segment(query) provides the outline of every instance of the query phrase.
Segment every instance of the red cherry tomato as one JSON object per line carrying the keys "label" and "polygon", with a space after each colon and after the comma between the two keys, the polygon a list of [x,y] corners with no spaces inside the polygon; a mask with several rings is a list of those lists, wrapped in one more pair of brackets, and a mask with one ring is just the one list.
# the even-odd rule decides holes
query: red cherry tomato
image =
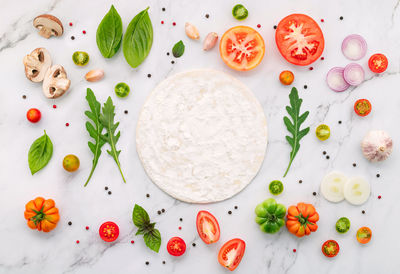
{"label": "red cherry tomato", "polygon": [[229,241],[224,244],[221,248],[218,255],[218,260],[221,265],[231,271],[232,271],[237,268],[237,267],[240,263],[245,251],[245,242],[242,240],[237,238]]}
{"label": "red cherry tomato", "polygon": [[167,250],[170,255],[175,256],[180,256],[184,254],[186,249],[186,245],[184,241],[184,240],[179,237],[174,237],[170,239],[167,244]]}
{"label": "red cherry tomato", "polygon": [[356,101],[354,105],[354,111],[355,111],[357,115],[362,116],[366,116],[371,112],[372,108],[371,103],[366,99],[360,99]]}
{"label": "red cherry tomato", "polygon": [[109,221],[102,224],[99,229],[99,234],[101,239],[107,242],[112,242],[116,240],[118,238],[119,234],[119,229],[118,225],[113,222]]}
{"label": "red cherry tomato", "polygon": [[325,242],[324,242],[322,246],[322,253],[327,257],[334,257],[339,253],[340,247],[339,249],[339,244],[334,240],[329,240]]}
{"label": "red cherry tomato", "polygon": [[34,108],[30,108],[32,109],[29,109],[26,115],[27,119],[31,122],[33,123],[37,123],[41,118],[41,113],[38,109]]}
{"label": "red cherry tomato", "polygon": [[218,222],[214,216],[210,213],[207,211],[199,211],[197,216],[196,223],[197,230],[200,237],[206,244],[210,244],[218,241],[220,237],[220,230]]}
{"label": "red cherry tomato", "polygon": [[382,54],[375,54],[371,56],[368,62],[368,65],[371,71],[375,73],[381,73],[385,71],[387,69],[388,65],[388,60],[386,56]]}

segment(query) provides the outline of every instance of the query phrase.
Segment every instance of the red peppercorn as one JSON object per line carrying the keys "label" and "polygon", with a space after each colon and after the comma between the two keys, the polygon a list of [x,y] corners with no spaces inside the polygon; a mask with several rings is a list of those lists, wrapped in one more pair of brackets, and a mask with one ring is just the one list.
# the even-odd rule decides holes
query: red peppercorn
{"label": "red peppercorn", "polygon": [[89,230],[89,226],[86,226],[86,230]]}
{"label": "red peppercorn", "polygon": [[296,249],[293,249],[294,254],[296,251]]}
{"label": "red peppercorn", "polygon": [[174,22],[171,24],[174,26],[176,26],[176,23]]}
{"label": "red peppercorn", "polygon": [[79,244],[81,242],[78,240],[77,239],[76,244]]}
{"label": "red peppercorn", "polygon": [[53,108],[56,109],[58,107],[55,105],[53,105]]}
{"label": "red peppercorn", "polygon": [[257,24],[257,28],[261,28],[261,25],[259,24]]}
{"label": "red peppercorn", "polygon": [[164,24],[164,21],[161,21],[161,24]]}
{"label": "red peppercorn", "polygon": [[70,21],[69,26],[73,26],[73,23],[71,22]]}
{"label": "red peppercorn", "polygon": [[81,32],[84,34],[86,34],[86,31],[84,30]]}
{"label": "red peppercorn", "polygon": [[324,57],[321,57],[321,60],[324,60]]}
{"label": "red peppercorn", "polygon": [[177,228],[180,230],[183,228],[181,227]]}
{"label": "red peppercorn", "polygon": [[324,19],[321,19],[321,22],[324,22]]}
{"label": "red peppercorn", "polygon": [[134,244],[134,240],[131,240],[131,244]]}
{"label": "red peppercorn", "polygon": [[379,194],[378,199],[381,199],[381,195],[380,196]]}
{"label": "red peppercorn", "polygon": [[64,124],[66,125],[67,128],[69,125],[69,123]]}
{"label": "red peppercorn", "polygon": [[313,67],[309,67],[309,70],[313,70]]}

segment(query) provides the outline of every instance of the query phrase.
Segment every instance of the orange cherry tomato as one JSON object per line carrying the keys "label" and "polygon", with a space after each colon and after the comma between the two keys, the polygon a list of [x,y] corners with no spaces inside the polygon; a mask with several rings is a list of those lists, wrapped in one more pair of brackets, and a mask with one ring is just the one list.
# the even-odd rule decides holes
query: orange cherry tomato
{"label": "orange cherry tomato", "polygon": [[357,115],[362,116],[366,116],[371,112],[372,108],[371,103],[366,99],[360,99],[356,101],[354,105],[354,111],[355,111]]}
{"label": "orange cherry tomato", "polygon": [[28,110],[26,116],[29,121],[33,123],[37,123],[41,118],[41,113],[38,109],[34,108],[32,108]]}
{"label": "orange cherry tomato", "polygon": [[119,229],[118,225],[113,222],[109,221],[102,224],[99,229],[99,234],[101,239],[107,242],[111,242],[115,241],[118,238],[119,234]]}
{"label": "orange cherry tomato", "polygon": [[284,85],[291,85],[294,80],[294,74],[290,71],[282,71],[279,76],[279,78],[280,82]]}
{"label": "orange cherry tomato", "polygon": [[26,204],[25,209],[24,216],[27,221],[27,225],[32,229],[36,229],[40,231],[47,232],[51,231],[56,227],[58,222],[60,218],[58,210],[55,206],[54,200],[50,199],[47,200],[41,197],[38,197],[30,201]]}
{"label": "orange cherry tomato", "polygon": [[371,71],[375,73],[381,73],[385,71],[387,69],[388,65],[388,60],[386,56],[382,54],[375,54],[371,56],[368,62],[368,65]]}
{"label": "orange cherry tomato", "polygon": [[263,39],[259,33],[252,28],[245,26],[236,26],[226,31],[222,36],[219,47],[222,60],[231,68],[240,71],[246,71],[255,68],[263,59],[265,51],[265,44]]}
{"label": "orange cherry tomato", "polygon": [[221,265],[231,271],[235,270],[240,263],[244,254],[246,245],[244,241],[240,239],[236,238],[229,241],[224,244],[221,248],[218,255],[218,260]]}
{"label": "orange cherry tomato", "polygon": [[362,227],[358,229],[356,235],[357,241],[362,244],[366,244],[367,243],[371,240],[372,236],[372,232],[370,228],[366,227]]}

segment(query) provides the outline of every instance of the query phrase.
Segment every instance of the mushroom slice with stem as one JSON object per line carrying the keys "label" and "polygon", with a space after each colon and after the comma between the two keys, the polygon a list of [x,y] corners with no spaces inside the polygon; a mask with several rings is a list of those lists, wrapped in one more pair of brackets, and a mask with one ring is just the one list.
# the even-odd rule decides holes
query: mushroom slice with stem
{"label": "mushroom slice with stem", "polygon": [[46,72],[50,66],[51,66],[52,62],[49,52],[44,48],[37,48],[34,50],[29,54],[24,57],[23,62],[25,67],[25,71],[26,77],[30,80],[34,82],[39,82],[43,81]]}
{"label": "mushroom slice with stem", "polygon": [[43,85],[43,89],[44,95],[48,98],[53,99],[61,96],[67,91],[70,86],[70,81],[67,77],[67,75],[64,69],[61,65],[55,65],[48,69],[44,78]]}
{"label": "mushroom slice with stem", "polygon": [[57,18],[51,15],[47,14],[43,14],[36,17],[33,21],[33,23],[34,27],[38,29],[40,35],[48,39],[52,36],[61,36],[63,33],[63,26],[60,20]]}

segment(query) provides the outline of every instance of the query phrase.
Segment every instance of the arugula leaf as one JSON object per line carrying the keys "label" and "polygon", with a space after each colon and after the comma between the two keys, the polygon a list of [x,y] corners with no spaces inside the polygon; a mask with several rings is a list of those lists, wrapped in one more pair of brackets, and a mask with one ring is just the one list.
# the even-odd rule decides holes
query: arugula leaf
{"label": "arugula leaf", "polygon": [[46,133],[46,131],[44,131],[44,135],[35,140],[32,144],[29,151],[28,156],[28,162],[31,173],[33,175],[47,165],[52,156],[53,150],[53,145],[50,139]]}
{"label": "arugula leaf", "polygon": [[149,7],[135,16],[131,21],[128,26],[123,40],[123,52],[126,60],[131,67],[136,68],[145,60],[149,53],[152,46],[153,40],[153,30],[151,21],[148,12]]}
{"label": "arugula leaf", "polygon": [[172,53],[175,58],[179,58],[180,57],[184,54],[185,46],[182,41],[181,39],[179,42],[178,42],[173,46]]}
{"label": "arugula leaf", "polygon": [[301,124],[305,121],[309,114],[309,110],[300,115],[300,109],[303,99],[299,98],[297,88],[293,87],[289,96],[290,102],[290,106],[285,107],[292,120],[292,122],[286,115],[283,119],[288,131],[293,135],[291,136],[286,136],[286,139],[291,146],[292,150],[290,154],[290,159],[289,164],[283,177],[286,176],[297,153],[300,147],[300,141],[304,136],[308,134],[310,128],[308,127],[300,131]]}
{"label": "arugula leaf", "polygon": [[88,141],[88,145],[93,154],[93,162],[91,171],[87,180],[84,186],[86,186],[91,178],[94,171],[97,165],[99,158],[101,154],[101,149],[105,142],[102,138],[103,125],[99,121],[101,105],[97,100],[92,90],[88,87],[86,99],[89,105],[91,111],[85,111],[85,115],[91,120],[93,121],[93,124],[88,121],[86,123],[86,128],[90,136],[94,139],[94,143]]}
{"label": "arugula leaf", "polygon": [[133,222],[138,229],[135,235],[143,235],[144,242],[152,251],[158,252],[161,245],[161,236],[159,230],[155,229],[155,223],[150,223],[150,219],[148,213],[139,205],[135,204],[132,215]]}
{"label": "arugula leaf", "polygon": [[114,56],[119,49],[121,44],[122,38],[123,33],[122,22],[121,18],[114,6],[112,5],[108,13],[104,17],[99,25],[97,29],[96,36],[96,42],[99,49],[104,58],[110,58]]}
{"label": "arugula leaf", "polygon": [[116,149],[116,144],[120,137],[120,131],[114,136],[116,130],[120,123],[118,122],[114,124],[115,111],[115,107],[110,96],[108,98],[102,109],[102,113],[101,113],[99,118],[100,122],[108,132],[104,135],[101,135],[101,138],[105,141],[109,143],[111,150],[107,150],[108,154],[112,156],[116,163],[121,174],[123,181],[126,183],[125,179],[120,166],[119,158],[118,158],[121,151]]}

